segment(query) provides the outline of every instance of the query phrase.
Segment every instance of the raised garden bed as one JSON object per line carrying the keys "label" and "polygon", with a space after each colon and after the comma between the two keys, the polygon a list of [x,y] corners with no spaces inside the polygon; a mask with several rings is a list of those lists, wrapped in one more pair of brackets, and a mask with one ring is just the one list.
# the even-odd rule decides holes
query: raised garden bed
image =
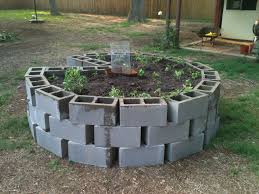
{"label": "raised garden bed", "polygon": [[[165,161],[175,161],[200,151],[208,144],[219,128],[219,119],[218,111],[220,91],[220,78],[218,72],[203,64],[190,62],[173,58],[167,58],[159,56],[143,54],[132,54],[131,61],[139,76],[134,77],[119,75],[112,75],[106,70],[110,68],[110,56],[106,54],[87,54],[68,57],[68,67],[39,67],[30,68],[26,74],[26,87],[28,103],[28,118],[32,134],[35,140],[39,145],[61,157],[67,157],[71,161],[103,167],[110,167],[117,164],[121,167],[164,164]],[[70,91],[65,91],[64,78],[67,71],[72,68],[79,71],[82,76],[86,77],[87,82],[83,85],[83,89],[76,92]]]}

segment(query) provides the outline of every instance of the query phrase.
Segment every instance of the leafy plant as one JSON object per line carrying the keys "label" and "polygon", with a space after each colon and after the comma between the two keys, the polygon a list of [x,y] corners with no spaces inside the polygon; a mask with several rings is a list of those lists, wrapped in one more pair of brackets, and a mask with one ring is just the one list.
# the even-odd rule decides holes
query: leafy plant
{"label": "leafy plant", "polygon": [[152,75],[152,79],[154,79],[154,80],[159,78],[160,77],[159,73],[155,72],[153,72]]}
{"label": "leafy plant", "polygon": [[55,81],[59,78],[53,74],[52,76],[48,77],[48,80],[53,81]]}
{"label": "leafy plant", "polygon": [[191,91],[193,89],[192,84],[190,80],[186,80],[185,83],[184,85],[183,83],[183,87],[182,92],[186,93]]}
{"label": "leafy plant", "polygon": [[191,75],[192,79],[197,79],[201,77],[201,73],[198,71],[194,72],[193,71]]}
{"label": "leafy plant", "polygon": [[177,71],[179,70],[175,70],[175,75],[178,80],[180,80],[183,75],[184,75],[184,71],[182,70]]}
{"label": "leafy plant", "polygon": [[166,33],[160,34],[157,35],[153,42],[153,46],[161,50],[172,48],[177,48],[179,47],[179,43],[176,37],[176,33],[175,29],[171,26],[167,29]]}
{"label": "leafy plant", "polygon": [[138,74],[140,77],[144,77],[145,73],[144,69],[142,67],[140,70],[139,68]]}
{"label": "leafy plant", "polygon": [[167,101],[174,97],[179,95],[182,91],[178,89],[176,91],[172,91],[167,93],[163,93],[161,94],[161,98],[162,98]]}
{"label": "leafy plant", "polygon": [[150,62],[150,57],[140,54],[138,54],[135,56],[135,60],[141,64],[142,65],[147,66]]}
{"label": "leafy plant", "polygon": [[0,31],[0,42],[4,42],[13,41],[17,39],[17,38],[16,34],[7,32],[6,31],[2,31],[1,33]]}
{"label": "leafy plant", "polygon": [[119,89],[114,87],[113,85],[112,88],[110,92],[109,91],[109,96],[112,97],[122,97],[123,96],[123,92]]}
{"label": "leafy plant", "polygon": [[87,82],[87,81],[86,77],[80,74],[80,70],[75,68],[71,68],[66,71],[64,80],[63,85],[64,83],[64,89],[68,91],[71,91],[76,93],[81,94],[83,89]]}
{"label": "leafy plant", "polygon": [[165,72],[170,72],[172,69],[171,65],[167,64],[165,70]]}

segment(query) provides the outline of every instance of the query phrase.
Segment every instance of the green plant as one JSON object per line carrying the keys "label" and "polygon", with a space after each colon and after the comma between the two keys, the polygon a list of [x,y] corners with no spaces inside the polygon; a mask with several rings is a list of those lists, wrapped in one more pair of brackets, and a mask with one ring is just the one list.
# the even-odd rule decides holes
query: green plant
{"label": "green plant", "polygon": [[153,72],[152,75],[152,79],[156,80],[157,79],[160,77],[159,73],[155,72]]}
{"label": "green plant", "polygon": [[178,90],[165,93],[161,93],[160,97],[161,95],[161,99],[162,98],[167,101],[168,101],[174,97],[179,95],[181,92],[182,91],[178,89]]}
{"label": "green plant", "polygon": [[198,71],[194,72],[193,71],[191,75],[192,79],[197,79],[201,77],[201,73]]}
{"label": "green plant", "polygon": [[182,70],[175,70],[175,75],[178,80],[180,80],[183,75],[184,75],[184,71]]}
{"label": "green plant", "polygon": [[172,69],[171,65],[167,64],[165,70],[165,72],[170,72]]}
{"label": "green plant", "polygon": [[78,94],[81,94],[87,82],[87,81],[86,77],[80,74],[80,70],[75,68],[70,68],[72,69],[68,69],[65,73],[65,76],[63,84],[64,84],[64,88],[65,90],[74,92]]}
{"label": "green plant", "polygon": [[53,75],[48,77],[48,80],[51,81],[55,81],[59,78],[53,74]]}
{"label": "green plant", "polygon": [[150,58],[147,56],[141,54],[137,54],[135,57],[135,60],[138,62],[142,65],[147,66],[150,61]]}
{"label": "green plant", "polygon": [[2,31],[1,33],[0,31],[0,42],[8,42],[16,40],[17,38],[16,34],[7,32],[6,31]]}
{"label": "green plant", "polygon": [[140,70],[139,68],[138,74],[140,77],[144,77],[145,73],[144,69],[142,67]]}
{"label": "green plant", "polygon": [[186,80],[185,83],[184,85],[183,83],[183,87],[182,91],[183,93],[187,93],[191,91],[193,89],[192,84],[190,80]]}
{"label": "green plant", "polygon": [[112,97],[120,97],[124,96],[122,91],[120,89],[116,88],[113,86],[112,87],[112,88],[110,92],[109,91],[109,96]]}

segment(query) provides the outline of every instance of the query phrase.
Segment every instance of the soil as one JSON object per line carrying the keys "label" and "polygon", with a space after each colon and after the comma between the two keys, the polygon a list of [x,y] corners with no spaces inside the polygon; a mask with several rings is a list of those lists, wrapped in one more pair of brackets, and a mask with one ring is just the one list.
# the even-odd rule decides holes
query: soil
{"label": "soil", "polygon": [[[197,72],[197,71],[183,64],[178,64],[174,62],[167,60],[163,59],[156,63],[152,63],[147,66],[144,65],[135,60],[132,62],[132,66],[137,67],[137,69],[143,69],[145,73],[144,76],[140,76],[132,77],[123,75],[119,75],[113,74],[112,76],[105,74],[99,74],[93,73],[87,77],[87,83],[84,90],[81,94],[85,95],[102,96],[108,96],[113,86],[117,89],[119,89],[125,97],[133,97],[134,94],[140,94],[145,93],[149,94],[154,97],[159,97],[163,93],[167,93],[169,92],[183,89],[183,85],[185,84],[186,80],[190,80],[192,86],[197,85],[200,81],[200,77],[192,80],[192,72]],[[49,82],[52,84],[63,88],[63,77],[58,77],[58,79],[49,79]],[[183,75],[178,78],[175,75],[175,71],[182,71]],[[156,91],[161,88],[161,93]],[[171,68],[167,71],[166,68]],[[158,75],[156,77],[154,73]]]}

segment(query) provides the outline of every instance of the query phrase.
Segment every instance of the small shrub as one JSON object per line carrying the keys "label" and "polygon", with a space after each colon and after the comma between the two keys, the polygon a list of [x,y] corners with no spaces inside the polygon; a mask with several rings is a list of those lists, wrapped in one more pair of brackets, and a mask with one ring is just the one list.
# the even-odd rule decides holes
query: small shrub
{"label": "small shrub", "polygon": [[153,46],[160,49],[161,50],[172,48],[177,48],[179,47],[179,43],[176,38],[176,32],[174,28],[172,27],[170,27],[167,31],[167,32],[162,34],[162,35],[163,36],[159,35],[153,40]]}
{"label": "small shrub", "polygon": [[197,79],[201,77],[201,73],[197,71],[196,72],[192,72],[191,77],[192,75],[192,79]]}
{"label": "small shrub", "polygon": [[16,34],[3,31],[1,32],[0,33],[0,42],[8,42],[16,40],[17,38]]}
{"label": "small shrub", "polygon": [[65,90],[75,92],[73,93],[81,94],[87,82],[87,81],[86,77],[80,74],[80,70],[79,69],[71,68],[73,69],[68,69],[65,74],[64,83],[63,82]]}
{"label": "small shrub", "polygon": [[178,80],[180,80],[183,75],[184,75],[184,71],[182,70],[178,70],[180,71],[175,70],[175,75]]}
{"label": "small shrub", "polygon": [[142,67],[140,70],[139,68],[138,74],[140,77],[144,77],[145,73],[144,69]]}
{"label": "small shrub", "polygon": [[112,88],[110,92],[109,91],[109,96],[112,97],[122,97],[123,95],[122,91],[120,89],[116,88],[113,86],[112,87]]}

